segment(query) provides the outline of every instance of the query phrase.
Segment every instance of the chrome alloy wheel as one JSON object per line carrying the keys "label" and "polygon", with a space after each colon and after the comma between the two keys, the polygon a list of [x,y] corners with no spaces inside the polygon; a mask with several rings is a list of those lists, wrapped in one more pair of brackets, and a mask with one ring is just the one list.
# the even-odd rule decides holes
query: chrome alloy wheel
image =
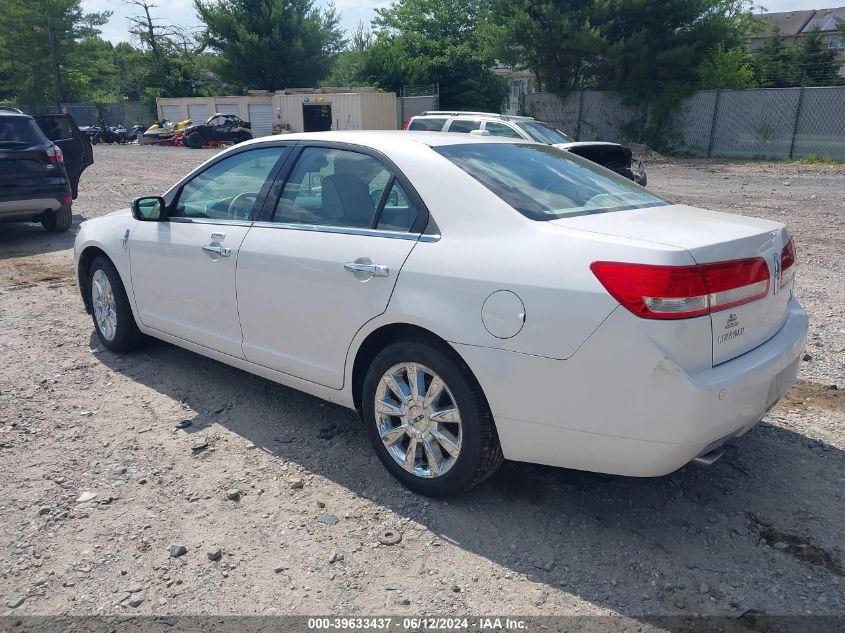
{"label": "chrome alloy wheel", "polygon": [[381,440],[391,457],[406,471],[421,478],[434,478],[444,475],[454,466],[460,454],[462,439],[462,427],[459,409],[449,389],[438,375],[426,366],[415,363],[401,363],[390,368],[382,377],[376,390],[374,407],[377,427]]}
{"label": "chrome alloy wheel", "polygon": [[114,293],[107,276],[101,268],[94,272],[92,280],[92,303],[95,319],[99,332],[105,340],[112,341],[116,334],[117,318]]}

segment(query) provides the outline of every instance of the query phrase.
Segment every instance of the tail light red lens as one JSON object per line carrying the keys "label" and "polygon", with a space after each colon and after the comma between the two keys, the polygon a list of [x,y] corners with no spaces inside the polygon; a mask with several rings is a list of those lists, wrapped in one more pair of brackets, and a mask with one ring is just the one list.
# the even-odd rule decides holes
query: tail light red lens
{"label": "tail light red lens", "polygon": [[780,286],[784,286],[791,281],[795,274],[796,252],[793,239],[790,239],[781,252],[781,256]]}
{"label": "tail light red lens", "polygon": [[403,130],[406,131],[408,130],[413,117],[409,117],[406,121],[404,125]]}
{"label": "tail light red lens", "polygon": [[61,149],[58,146],[54,145],[47,148],[46,152],[48,157],[49,162],[57,164],[63,162],[63,154]]}
{"label": "tail light red lens", "polygon": [[664,266],[601,261],[592,263],[591,270],[611,295],[632,313],[642,318],[659,319],[682,319],[708,314],[758,300],[769,293],[769,270],[763,257],[691,266]]}

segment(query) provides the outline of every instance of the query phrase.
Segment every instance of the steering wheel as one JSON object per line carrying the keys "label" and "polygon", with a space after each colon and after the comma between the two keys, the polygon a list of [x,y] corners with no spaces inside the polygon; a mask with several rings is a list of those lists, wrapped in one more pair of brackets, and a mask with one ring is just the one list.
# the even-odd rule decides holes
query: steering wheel
{"label": "steering wheel", "polygon": [[[257,199],[259,193],[251,192],[242,192],[234,197],[229,204],[228,210],[227,211],[230,216],[237,219],[248,219],[252,211],[252,207]],[[248,208],[243,208],[239,209],[238,206],[243,207],[242,200],[245,200],[251,197],[251,202]]]}

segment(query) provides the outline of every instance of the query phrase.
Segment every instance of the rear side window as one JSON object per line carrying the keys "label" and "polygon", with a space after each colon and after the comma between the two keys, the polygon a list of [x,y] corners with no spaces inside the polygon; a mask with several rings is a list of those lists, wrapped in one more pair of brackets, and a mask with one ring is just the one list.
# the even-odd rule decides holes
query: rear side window
{"label": "rear side window", "polygon": [[420,131],[441,131],[446,120],[446,118],[417,118],[412,120],[407,130]]}
{"label": "rear side window", "polygon": [[479,130],[482,121],[476,120],[470,120],[454,119],[451,123],[448,129],[449,132],[468,133],[474,130]]}
{"label": "rear side window", "polygon": [[562,132],[543,123],[531,121],[533,122],[521,122],[517,124],[535,141],[542,143],[548,144],[567,143],[572,142],[572,139]]}
{"label": "rear side window", "polygon": [[665,205],[667,202],[625,178],[609,173],[597,165],[570,153],[547,145],[491,143],[441,146],[434,149],[466,172],[522,214],[534,220],[550,220],[570,216]]}
{"label": "rear side window", "polygon": [[505,124],[489,121],[485,124],[485,129],[493,136],[512,138],[522,138],[520,134],[509,126]]}
{"label": "rear side window", "polygon": [[0,146],[11,147],[29,147],[44,144],[46,139],[41,131],[32,119],[24,116],[0,116]]}
{"label": "rear side window", "polygon": [[408,195],[398,181],[394,180],[386,198],[376,226],[376,229],[406,232],[410,231],[417,217],[417,213]]}

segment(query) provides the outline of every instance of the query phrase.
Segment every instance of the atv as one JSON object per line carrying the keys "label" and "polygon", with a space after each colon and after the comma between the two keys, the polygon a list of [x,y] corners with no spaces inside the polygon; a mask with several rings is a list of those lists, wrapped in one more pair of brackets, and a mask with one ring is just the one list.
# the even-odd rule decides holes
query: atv
{"label": "atv", "polygon": [[203,124],[190,125],[184,129],[184,144],[188,147],[196,149],[211,145],[219,145],[225,142],[230,142],[236,144],[252,139],[254,135],[250,128],[250,123],[244,121],[237,116],[232,114],[215,113]]}

